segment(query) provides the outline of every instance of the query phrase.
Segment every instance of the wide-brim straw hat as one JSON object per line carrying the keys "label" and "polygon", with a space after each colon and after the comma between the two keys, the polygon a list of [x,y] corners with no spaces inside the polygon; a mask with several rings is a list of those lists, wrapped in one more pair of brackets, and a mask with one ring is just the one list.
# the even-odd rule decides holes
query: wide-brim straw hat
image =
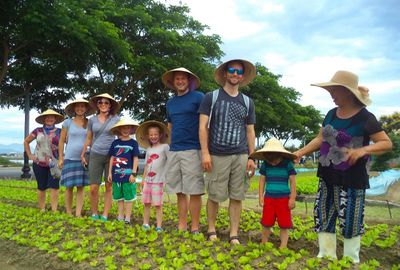
{"label": "wide-brim straw hat", "polygon": [[48,109],[42,113],[38,116],[36,117],[35,121],[40,124],[45,124],[45,117],[49,115],[51,115],[55,116],[56,121],[55,124],[56,124],[60,123],[64,121],[64,116],[55,111],[51,109]]}
{"label": "wide-brim straw hat", "polygon": [[181,68],[176,68],[168,71],[163,74],[162,77],[162,81],[163,83],[167,88],[175,90],[174,84],[173,82],[174,76],[174,72],[184,72],[188,74],[189,74],[189,90],[193,90],[198,89],[200,85],[200,81],[199,77],[189,70],[183,67],[179,67]]}
{"label": "wide-brim straw hat", "polygon": [[150,147],[150,143],[148,137],[148,128],[151,126],[157,126],[159,127],[161,132],[160,137],[160,143],[165,143],[170,144],[170,132],[167,126],[164,124],[158,121],[152,120],[144,122],[140,125],[136,131],[136,139],[138,143],[141,147],[146,148]]}
{"label": "wide-brim straw hat", "polygon": [[297,158],[298,157],[294,154],[288,151],[284,148],[282,144],[279,140],[275,138],[271,138],[266,142],[265,143],[263,148],[251,154],[250,157],[255,159],[262,160],[266,160],[268,155],[272,153],[277,153],[281,154],[285,158],[293,160]]}
{"label": "wide-brim straw hat", "polygon": [[244,70],[243,79],[240,83],[239,86],[241,87],[245,86],[251,82],[256,76],[256,67],[250,62],[246,60],[240,59],[234,59],[226,62],[218,66],[214,74],[215,81],[221,86],[223,87],[225,85],[226,79],[226,65],[232,62],[240,62],[243,64]]}
{"label": "wide-brim straw hat", "polygon": [[331,90],[331,86],[342,86],[344,87],[354,94],[354,95],[363,105],[367,106],[371,104],[371,100],[369,96],[369,92],[368,88],[363,86],[359,86],[358,83],[359,79],[357,75],[348,71],[341,70],[337,71],[329,82],[311,84],[312,86],[316,86],[321,87],[327,90]]}
{"label": "wide-brim straw hat", "polygon": [[95,96],[91,98],[89,102],[91,107],[96,111],[98,110],[97,103],[98,100],[104,98],[109,99],[111,103],[111,107],[110,114],[112,115],[116,115],[120,108],[120,104],[110,95],[108,93],[104,93]]}
{"label": "wide-brim straw hat", "polygon": [[75,105],[79,103],[83,103],[86,105],[87,109],[86,113],[84,114],[87,116],[91,115],[96,112],[95,111],[90,105],[88,100],[82,99],[77,99],[68,103],[64,110],[68,117],[73,117],[75,114]]}
{"label": "wide-brim straw hat", "polygon": [[110,130],[112,134],[119,135],[119,127],[124,126],[131,126],[131,130],[130,134],[134,134],[137,129],[139,125],[139,123],[131,119],[120,119]]}

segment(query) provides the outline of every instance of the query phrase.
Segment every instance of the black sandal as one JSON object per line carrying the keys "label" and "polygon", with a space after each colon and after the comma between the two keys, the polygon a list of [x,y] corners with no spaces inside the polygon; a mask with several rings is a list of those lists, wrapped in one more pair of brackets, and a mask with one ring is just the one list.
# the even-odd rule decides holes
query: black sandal
{"label": "black sandal", "polygon": [[217,236],[216,232],[215,231],[213,232],[208,232],[207,235],[207,239],[210,241],[216,241],[218,239]]}
{"label": "black sandal", "polygon": [[237,236],[231,236],[229,239],[229,243],[232,245],[236,245],[240,244],[239,237]]}

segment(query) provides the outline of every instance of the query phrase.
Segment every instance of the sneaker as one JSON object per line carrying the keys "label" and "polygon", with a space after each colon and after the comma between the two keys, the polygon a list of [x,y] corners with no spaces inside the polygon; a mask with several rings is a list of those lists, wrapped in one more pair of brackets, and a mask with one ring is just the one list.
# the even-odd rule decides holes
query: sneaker
{"label": "sneaker", "polygon": [[160,227],[158,227],[154,230],[157,230],[155,231],[159,233],[164,231],[163,230],[161,227]]}
{"label": "sneaker", "polygon": [[145,231],[146,230],[150,229],[150,226],[147,224],[143,224],[142,227]]}
{"label": "sneaker", "polygon": [[104,216],[101,215],[99,218],[100,220],[104,222],[108,220],[108,218]]}
{"label": "sneaker", "polygon": [[131,222],[128,220],[124,220],[124,223],[127,225],[131,225]]}
{"label": "sneaker", "polygon": [[91,217],[92,220],[99,220],[99,216],[95,214],[92,214]]}

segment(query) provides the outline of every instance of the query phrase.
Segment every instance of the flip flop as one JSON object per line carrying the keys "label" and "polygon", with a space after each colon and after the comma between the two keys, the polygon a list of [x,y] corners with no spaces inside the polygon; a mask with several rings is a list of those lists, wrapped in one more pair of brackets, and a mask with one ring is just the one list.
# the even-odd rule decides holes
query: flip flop
{"label": "flip flop", "polygon": [[210,241],[212,241],[212,242],[217,240],[218,238],[216,233],[215,231],[213,232],[208,232],[207,234],[209,242]]}
{"label": "flip flop", "polygon": [[232,245],[238,245],[240,244],[239,237],[237,236],[231,236],[229,239],[229,243]]}

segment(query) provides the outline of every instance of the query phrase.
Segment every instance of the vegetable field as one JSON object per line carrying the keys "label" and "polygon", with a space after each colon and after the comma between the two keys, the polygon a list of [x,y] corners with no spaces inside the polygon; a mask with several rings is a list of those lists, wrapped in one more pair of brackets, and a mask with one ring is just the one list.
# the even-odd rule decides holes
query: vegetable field
{"label": "vegetable field", "polygon": [[[114,205],[109,222],[92,221],[88,218],[74,218],[64,214],[62,189],[60,193],[60,213],[39,212],[36,206],[36,191],[34,182],[6,180],[0,182],[0,244],[1,255],[8,254],[7,262],[17,269],[394,269],[400,269],[400,225],[367,224],[366,233],[362,238],[361,264],[353,265],[346,259],[335,260],[317,259],[317,234],[312,230],[313,224],[312,218],[305,216],[294,216],[294,229],[291,233],[287,249],[279,250],[279,230],[275,230],[270,243],[260,244],[260,215],[257,211],[247,210],[242,213],[240,239],[243,245],[231,246],[228,242],[228,230],[229,220],[227,212],[224,208],[220,209],[217,227],[220,240],[216,242],[209,242],[206,238],[206,216],[203,208],[201,223],[201,234],[193,235],[187,232],[182,233],[176,230],[177,216],[175,204],[167,201],[164,205],[164,232],[158,233],[153,229],[146,231],[141,229],[143,207],[140,202],[133,209],[133,225],[129,226],[115,220],[116,209]],[[339,236],[338,247],[338,255],[341,259],[342,247],[342,240]],[[89,215],[88,204],[86,200],[84,214]]]}

